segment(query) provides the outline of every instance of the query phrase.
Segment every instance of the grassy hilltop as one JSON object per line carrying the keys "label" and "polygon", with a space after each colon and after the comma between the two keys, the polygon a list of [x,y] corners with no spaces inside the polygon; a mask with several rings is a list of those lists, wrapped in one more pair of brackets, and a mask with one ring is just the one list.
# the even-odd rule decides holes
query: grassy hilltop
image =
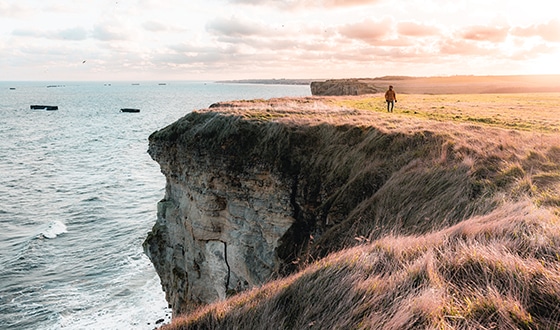
{"label": "grassy hilltop", "polygon": [[[217,104],[199,113],[200,119],[220,127],[220,133],[201,147],[219,150],[232,141],[251,144],[251,152],[240,147],[237,152],[256,161],[274,162],[284,171],[297,170],[306,189],[298,197],[306,207],[303,216],[307,235],[293,254],[293,266],[288,275],[173,320],[165,329],[486,329],[560,329],[560,93],[539,94],[399,95],[394,114],[386,113],[382,95],[241,101]],[[159,133],[175,139],[178,126],[170,126]],[[272,149],[257,155],[255,151],[271,145]],[[257,129],[262,135],[242,136]]]}

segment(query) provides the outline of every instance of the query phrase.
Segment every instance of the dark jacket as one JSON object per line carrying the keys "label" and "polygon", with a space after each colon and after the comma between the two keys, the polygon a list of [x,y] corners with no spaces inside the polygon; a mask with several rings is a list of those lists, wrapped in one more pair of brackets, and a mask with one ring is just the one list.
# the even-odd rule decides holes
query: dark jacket
{"label": "dark jacket", "polygon": [[396,93],[391,89],[390,89],[386,91],[385,96],[386,101],[396,101]]}

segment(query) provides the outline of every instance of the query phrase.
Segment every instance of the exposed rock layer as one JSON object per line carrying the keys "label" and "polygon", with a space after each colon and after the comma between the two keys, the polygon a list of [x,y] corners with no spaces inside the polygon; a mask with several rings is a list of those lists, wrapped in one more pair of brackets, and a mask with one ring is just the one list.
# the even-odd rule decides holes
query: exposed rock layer
{"label": "exposed rock layer", "polygon": [[336,80],[329,80],[322,82],[319,81],[311,82],[310,86],[312,95],[325,96],[357,95],[369,94],[373,94],[381,91],[381,89],[368,82],[361,81],[357,79],[340,79]]}

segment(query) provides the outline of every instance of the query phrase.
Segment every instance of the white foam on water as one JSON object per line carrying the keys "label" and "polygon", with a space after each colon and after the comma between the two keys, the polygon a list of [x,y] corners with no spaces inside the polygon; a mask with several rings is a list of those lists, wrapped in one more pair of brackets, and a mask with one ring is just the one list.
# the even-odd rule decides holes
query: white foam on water
{"label": "white foam on water", "polygon": [[49,239],[53,239],[62,234],[67,232],[67,228],[65,224],[59,221],[51,221],[46,228],[42,231],[41,230],[40,236]]}
{"label": "white foam on water", "polygon": [[158,277],[156,276],[135,291],[130,299],[123,300],[119,301],[110,299],[92,309],[61,314],[56,322],[49,330],[62,329],[133,329],[150,330],[155,329],[171,321],[171,310],[167,307]]}

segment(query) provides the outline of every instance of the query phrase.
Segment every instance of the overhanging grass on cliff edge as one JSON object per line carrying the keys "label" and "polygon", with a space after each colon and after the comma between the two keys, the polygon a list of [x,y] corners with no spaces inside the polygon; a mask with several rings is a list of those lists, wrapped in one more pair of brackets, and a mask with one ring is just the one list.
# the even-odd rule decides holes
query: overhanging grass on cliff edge
{"label": "overhanging grass on cliff edge", "polygon": [[[310,252],[320,256],[342,249],[349,249],[329,257],[293,276],[202,310],[185,321],[185,328],[286,328],[374,328],[375,324],[387,328],[470,328],[477,327],[546,328],[558,325],[558,278],[560,273],[557,253],[559,247],[557,209],[560,190],[560,147],[558,135],[508,130],[480,125],[435,121],[400,115],[328,108],[311,98],[304,101],[288,101],[288,106],[269,102],[242,104],[227,110],[213,109],[217,113],[193,115],[188,120],[215,118],[210,122],[201,120],[191,132],[207,133],[210,148],[225,158],[239,156],[248,163],[238,163],[239,170],[258,162],[274,171],[281,167],[287,170],[297,188],[293,200],[302,210],[302,221],[308,221]],[[201,135],[185,136],[179,129],[177,138],[192,139],[192,147],[201,142]],[[236,140],[247,129],[255,139]],[[348,247],[370,241],[374,243],[352,249]],[[152,138],[165,138],[166,130]],[[548,207],[552,211],[540,210],[536,206]],[[275,155],[284,156],[280,162]]]}

